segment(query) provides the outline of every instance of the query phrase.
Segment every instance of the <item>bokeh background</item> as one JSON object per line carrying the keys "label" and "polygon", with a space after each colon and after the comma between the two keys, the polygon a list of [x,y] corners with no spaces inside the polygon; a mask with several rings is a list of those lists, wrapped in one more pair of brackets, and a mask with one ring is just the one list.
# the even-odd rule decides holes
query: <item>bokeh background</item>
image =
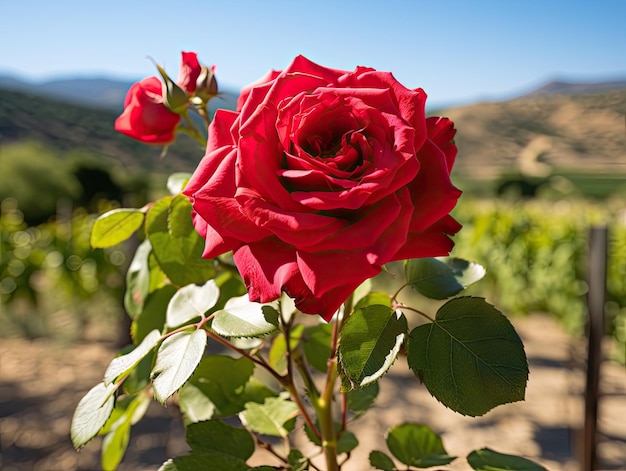
{"label": "bokeh background", "polygon": [[[530,398],[521,406],[501,407],[478,426],[456,420],[430,405],[416,404],[416,421],[430,416],[452,454],[463,454],[463,431],[501,451],[529,455],[553,469],[580,470],[587,311],[588,236],[593,225],[609,228],[607,303],[599,444],[600,469],[626,470],[626,427],[614,417],[626,417],[626,83],[626,3],[619,1],[484,2],[368,1],[121,1],[95,2],[26,0],[0,3],[0,466],[8,470],[99,469],[97,442],[76,455],[68,439],[69,420],[76,402],[100,377],[116,350],[128,342],[128,319],[122,308],[124,272],[134,247],[127,245],[107,250],[89,249],[89,228],[97,214],[119,206],[139,207],[165,193],[165,181],[170,172],[192,172],[203,151],[184,136],[161,157],[162,149],[136,143],[112,130],[130,84],[156,72],[155,61],[176,77],[181,51],[196,51],[204,64],[215,65],[221,93],[212,107],[233,108],[240,88],[301,54],[325,66],[348,70],[360,65],[391,71],[405,86],[427,90],[427,113],[448,116],[456,122],[459,153],[452,179],[465,192],[454,214],[464,225],[452,254],[479,261],[489,273],[470,293],[486,297],[509,315],[522,333],[531,362]],[[183,446],[175,412],[155,408],[143,429],[138,429],[124,469],[153,469]],[[391,393],[382,411],[404,410],[413,399]]]}

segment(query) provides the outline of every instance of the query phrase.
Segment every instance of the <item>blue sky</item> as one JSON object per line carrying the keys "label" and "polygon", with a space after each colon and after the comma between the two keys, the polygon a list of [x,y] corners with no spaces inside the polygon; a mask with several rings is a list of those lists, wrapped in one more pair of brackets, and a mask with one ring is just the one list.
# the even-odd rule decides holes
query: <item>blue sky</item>
{"label": "blue sky", "polygon": [[257,79],[271,68],[280,69],[288,65],[295,55],[302,54],[323,65],[350,70],[359,64],[390,71],[409,88],[424,87],[432,103],[455,103],[504,98],[525,92],[555,78],[588,81],[626,77],[626,1],[502,0],[398,0],[356,1],[268,0],[246,1],[229,0],[145,1],[34,0],[4,1],[0,5],[0,72],[35,79],[74,75],[137,79],[156,73],[147,56],[151,56],[173,75],[178,74],[180,50],[197,51],[203,64],[217,64],[217,77],[221,85],[237,88]]}

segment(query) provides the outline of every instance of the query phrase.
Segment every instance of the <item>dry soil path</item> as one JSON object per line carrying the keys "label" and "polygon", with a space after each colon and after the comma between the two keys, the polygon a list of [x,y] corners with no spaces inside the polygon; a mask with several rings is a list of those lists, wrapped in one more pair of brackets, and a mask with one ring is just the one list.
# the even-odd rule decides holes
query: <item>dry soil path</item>
{"label": "dry soil path", "polygon": [[[531,371],[526,401],[499,407],[478,419],[466,418],[447,410],[431,397],[423,387],[417,388],[404,365],[397,364],[381,384],[381,391],[376,407],[358,422],[355,431],[361,442],[345,471],[368,470],[367,455],[372,448],[384,449],[383,435],[389,427],[406,421],[426,423],[441,434],[449,454],[463,457],[471,450],[487,446],[500,452],[520,454],[536,460],[551,470],[575,471],[579,469],[580,435],[583,419],[584,375],[580,359],[584,354],[584,346],[568,337],[550,317],[538,315],[513,321],[526,346]],[[95,343],[64,347],[44,341],[31,342],[3,338],[0,342],[0,469],[7,471],[90,471],[99,469],[99,437],[78,453],[74,451],[68,437],[70,420],[74,407],[87,390],[99,381],[115,350],[106,344]],[[602,368],[602,397],[599,404],[600,419],[599,470],[626,470],[626,369],[606,361]],[[163,461],[185,449],[182,430],[172,408],[165,409],[153,403],[145,419],[133,429],[132,442],[120,471],[156,470]],[[460,471],[470,469],[461,458],[446,468]]]}

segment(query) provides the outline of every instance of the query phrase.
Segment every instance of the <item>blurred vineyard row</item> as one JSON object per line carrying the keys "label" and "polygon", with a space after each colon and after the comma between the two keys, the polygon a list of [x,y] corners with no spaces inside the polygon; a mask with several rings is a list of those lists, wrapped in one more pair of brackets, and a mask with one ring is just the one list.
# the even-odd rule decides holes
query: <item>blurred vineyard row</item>
{"label": "blurred vineyard row", "polygon": [[481,263],[487,270],[486,278],[470,289],[472,294],[486,297],[508,315],[522,315],[534,312],[546,312],[555,316],[572,335],[583,335],[587,317],[586,302],[588,267],[588,245],[590,228],[594,226],[606,226],[609,230],[606,319],[607,334],[615,339],[610,356],[622,363],[626,362],[626,206],[623,199],[610,199],[600,202],[583,199],[553,201],[538,199],[515,201],[492,199],[466,199],[460,203],[454,215],[465,226],[455,237],[454,255]]}
{"label": "blurred vineyard row", "polygon": [[[453,214],[465,227],[455,238],[456,244],[453,255],[479,262],[487,269],[487,278],[471,288],[469,294],[483,296],[508,315],[521,315],[532,312],[547,312],[557,317],[573,335],[583,335],[586,317],[587,263],[589,229],[596,224],[609,226],[610,244],[608,266],[607,333],[615,339],[612,355],[622,362],[626,361],[626,206],[621,198],[595,203],[584,199],[552,201],[537,199],[515,201],[465,198],[461,201]],[[68,335],[68,325],[74,338],[82,336],[90,324],[99,321],[110,322],[121,317],[121,302],[124,285],[123,269],[129,256],[128,247],[118,247],[111,250],[91,250],[89,246],[89,229],[95,217],[84,210],[76,210],[54,222],[28,228],[14,199],[2,201],[0,259],[1,335],[45,336]]]}

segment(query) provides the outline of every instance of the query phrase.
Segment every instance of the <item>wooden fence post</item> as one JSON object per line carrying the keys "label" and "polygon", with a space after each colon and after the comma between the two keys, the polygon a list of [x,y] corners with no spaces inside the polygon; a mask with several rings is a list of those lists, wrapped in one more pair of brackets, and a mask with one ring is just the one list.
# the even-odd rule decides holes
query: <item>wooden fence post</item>
{"label": "wooden fence post", "polygon": [[605,313],[607,262],[608,232],[607,227],[592,227],[590,231],[588,279],[589,287],[587,300],[588,310],[588,321],[587,330],[588,338],[587,369],[585,395],[584,435],[584,456],[583,471],[595,471],[596,463],[598,403],[600,394],[600,375],[602,359],[602,339],[604,335],[605,323]]}

